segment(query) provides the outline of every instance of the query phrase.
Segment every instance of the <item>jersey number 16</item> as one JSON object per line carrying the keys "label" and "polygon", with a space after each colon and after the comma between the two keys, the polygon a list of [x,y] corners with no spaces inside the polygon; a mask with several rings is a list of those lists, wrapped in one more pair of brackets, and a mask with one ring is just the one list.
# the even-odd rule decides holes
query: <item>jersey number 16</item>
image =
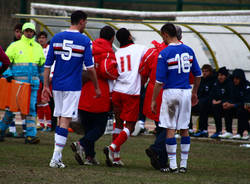
{"label": "jersey number 16", "polygon": [[190,72],[190,67],[189,54],[187,53],[183,53],[180,55],[181,54],[176,54],[175,59],[175,61],[178,61],[178,73],[182,73],[180,72],[186,73]]}

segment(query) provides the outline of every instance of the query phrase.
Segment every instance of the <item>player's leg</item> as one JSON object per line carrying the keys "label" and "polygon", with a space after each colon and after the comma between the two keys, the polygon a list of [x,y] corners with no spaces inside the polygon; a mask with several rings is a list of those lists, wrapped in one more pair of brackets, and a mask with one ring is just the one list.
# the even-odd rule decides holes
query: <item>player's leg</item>
{"label": "player's leg", "polygon": [[[181,139],[181,158],[179,172],[184,173],[188,172],[187,171],[187,163],[190,147],[190,138],[188,129],[189,119],[191,115],[191,95],[191,90],[183,90],[180,100],[179,109],[179,115],[177,129],[180,129]],[[189,107],[190,107],[190,108],[186,108]]]}
{"label": "player's leg", "polygon": [[53,156],[50,163],[50,167],[59,168],[64,168],[65,166],[62,162],[62,153],[63,149],[66,144],[68,135],[68,130],[70,122],[72,118],[76,118],[78,113],[78,106],[80,95],[80,91],[71,92],[67,91],[53,91],[53,94],[55,102],[55,107],[54,116],[59,117],[59,123],[55,131],[55,143]]}
{"label": "player's leg", "polygon": [[181,98],[181,94],[177,93],[180,91],[172,89],[168,89],[163,91],[162,101],[160,113],[160,122],[159,126],[167,129],[166,136],[166,148],[168,156],[169,162],[169,167],[170,171],[174,173],[178,172],[177,162],[176,155],[177,148],[177,144],[175,136],[175,131],[177,127],[178,118],[179,110],[179,99]]}

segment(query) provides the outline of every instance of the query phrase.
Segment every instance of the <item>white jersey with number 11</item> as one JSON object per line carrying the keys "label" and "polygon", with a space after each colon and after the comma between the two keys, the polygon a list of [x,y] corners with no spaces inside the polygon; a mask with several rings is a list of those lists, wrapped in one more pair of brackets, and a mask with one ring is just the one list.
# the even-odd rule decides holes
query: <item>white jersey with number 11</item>
{"label": "white jersey with number 11", "polygon": [[131,45],[121,48],[115,53],[117,62],[118,64],[118,68],[119,76],[115,83],[113,90],[114,91],[131,95],[138,95],[140,94],[141,82],[141,78],[139,72],[138,73],[140,63],[143,56],[146,52],[147,50],[145,46],[136,44],[131,44]]}

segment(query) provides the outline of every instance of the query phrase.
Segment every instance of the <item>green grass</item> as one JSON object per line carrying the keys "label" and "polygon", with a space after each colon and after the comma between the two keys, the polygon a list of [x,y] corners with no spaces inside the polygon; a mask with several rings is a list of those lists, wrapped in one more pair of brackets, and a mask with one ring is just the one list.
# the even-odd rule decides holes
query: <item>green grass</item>
{"label": "green grass", "polygon": [[183,183],[188,184],[250,184],[250,149],[239,147],[239,144],[223,143],[216,141],[210,141],[192,140],[191,146],[191,150],[188,169],[188,173],[184,174],[168,174],[157,171],[152,168],[144,151],[154,140],[154,136],[146,136],[132,137],[122,146],[122,160],[125,162],[126,166],[122,168],[110,168],[105,165],[105,158],[102,152],[103,147],[109,144],[111,139],[110,135],[103,136],[96,144],[97,158],[102,164],[99,166],[80,166],[74,159],[73,154],[69,146],[71,142],[77,140],[80,136],[70,132],[67,144],[63,152],[63,161],[68,167],[64,169],[59,169],[49,168],[48,166],[53,150],[54,138],[53,133],[47,133],[41,132],[38,134],[42,142],[38,145],[26,145],[22,139],[7,138],[4,142],[0,142],[0,184],[10,183],[35,184],[49,184],[53,183],[68,184],[80,183],[107,184],[154,184],[158,183],[179,184]]}

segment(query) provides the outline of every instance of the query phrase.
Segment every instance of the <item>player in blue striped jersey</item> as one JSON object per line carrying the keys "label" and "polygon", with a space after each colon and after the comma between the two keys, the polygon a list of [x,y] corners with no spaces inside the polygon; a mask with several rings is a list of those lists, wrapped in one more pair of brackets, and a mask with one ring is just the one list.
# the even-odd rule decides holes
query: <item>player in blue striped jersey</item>
{"label": "player in blue striped jersey", "polygon": [[81,92],[83,63],[87,69],[90,79],[93,81],[97,97],[100,97],[100,90],[97,81],[96,73],[94,68],[94,64],[92,60],[91,42],[89,38],[82,34],[87,22],[87,15],[81,11],[74,11],[71,16],[71,26],[68,30],[59,33],[54,36],[51,41],[49,50],[45,64],[44,79],[44,88],[42,94],[44,99],[48,101],[51,94],[49,87],[49,79],[50,69],[55,61],[55,66],[52,81],[52,90],[55,103],[54,116],[59,118],[59,123],[55,131],[55,146],[53,156],[49,165],[55,168],[64,168],[65,166],[62,162],[62,150],[66,144],[68,133],[69,124],[72,118],[77,118],[78,105]]}
{"label": "player in blue striped jersey", "polygon": [[[166,147],[170,164],[169,170],[172,172],[178,172],[178,169],[176,159],[176,154],[177,144],[174,135],[176,129],[180,131],[182,137],[181,140],[181,159],[179,172],[185,173],[187,170],[187,164],[188,154],[190,147],[190,138],[188,132],[188,128],[191,112],[191,104],[194,105],[198,103],[197,92],[200,81],[201,71],[196,59],[195,55],[192,49],[186,45],[179,42],[177,38],[176,29],[174,25],[170,23],[166,23],[161,29],[161,34],[164,41],[168,46],[168,47],[161,51],[158,58],[156,77],[156,81],[153,94],[151,106],[152,111],[156,113],[156,99],[162,87],[164,88],[160,113],[160,118],[159,127],[167,128]],[[189,80],[189,74],[191,71],[194,76],[194,85],[192,91]]]}

